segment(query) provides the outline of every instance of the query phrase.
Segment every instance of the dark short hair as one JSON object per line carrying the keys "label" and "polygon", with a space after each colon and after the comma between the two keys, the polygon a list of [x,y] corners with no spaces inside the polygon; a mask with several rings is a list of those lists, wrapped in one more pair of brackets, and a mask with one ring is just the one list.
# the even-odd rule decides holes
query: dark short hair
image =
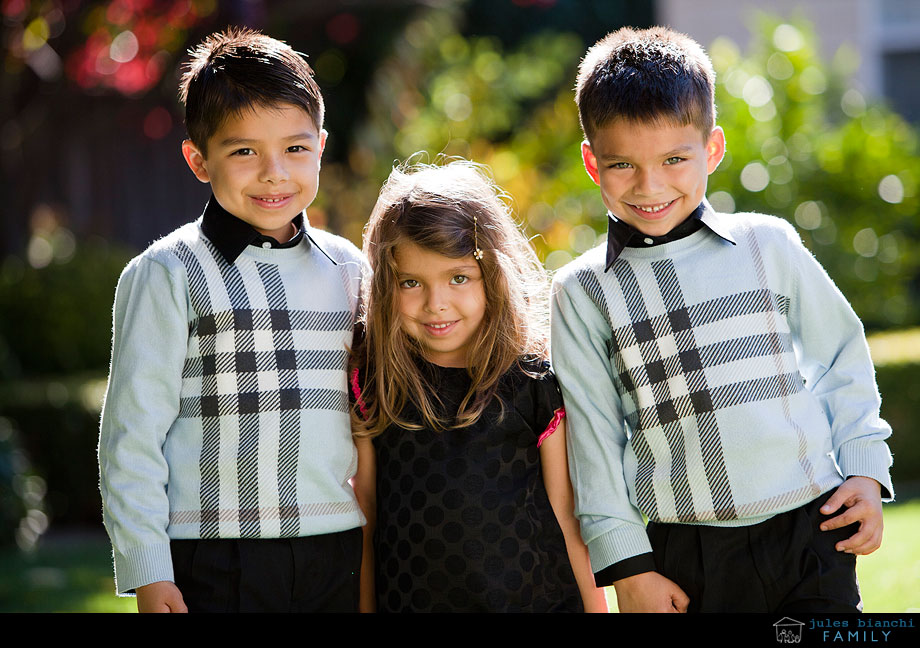
{"label": "dark short hair", "polygon": [[324,104],[320,91],[313,77],[313,71],[301,55],[286,44],[252,29],[231,27],[224,31],[212,34],[194,49],[189,50],[190,61],[179,85],[179,98],[185,106],[185,122],[189,138],[205,154],[208,139],[217,131],[228,117],[239,115],[255,106],[272,107],[288,104],[301,108],[309,115],[318,131],[323,128]]}
{"label": "dark short hair", "polygon": [[639,122],[657,122],[662,120],[681,125],[695,125],[707,139],[715,124],[715,107],[714,98],[715,76],[711,61],[701,46],[690,37],[664,27],[655,27],[644,30],[625,27],[607,35],[588,50],[579,67],[576,90],[576,99],[582,128],[589,143],[598,130],[616,119]]}

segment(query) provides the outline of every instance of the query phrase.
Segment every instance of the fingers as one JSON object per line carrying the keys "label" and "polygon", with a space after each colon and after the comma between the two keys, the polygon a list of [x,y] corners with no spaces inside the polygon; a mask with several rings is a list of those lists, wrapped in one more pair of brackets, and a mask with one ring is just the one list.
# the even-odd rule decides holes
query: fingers
{"label": "fingers", "polygon": [[838,516],[828,519],[820,524],[821,531],[827,531],[841,528],[860,521],[865,518],[858,509],[859,508],[855,506],[846,510]]}
{"label": "fingers", "polygon": [[672,596],[672,604],[677,612],[682,613],[686,613],[689,605],[689,598],[683,590],[677,587],[677,591]]}
{"label": "fingers", "polygon": [[170,612],[175,613],[188,613],[188,609],[181,595],[176,599],[172,600],[167,603]]}
{"label": "fingers", "polygon": [[831,512],[839,510],[839,505],[833,501],[836,497],[840,503],[849,507],[840,514],[820,524],[821,531],[828,531],[845,527],[852,524],[859,524],[859,530],[848,538],[837,543],[834,548],[838,551],[852,554],[863,555],[871,553],[881,546],[883,526],[883,519],[880,501],[863,498],[859,492],[848,493],[844,483],[834,494],[821,510],[823,514],[827,508]]}
{"label": "fingers", "polygon": [[847,500],[852,496],[845,482],[844,484],[840,486],[820,509],[820,512],[825,515],[829,515],[837,511],[843,506],[847,504]]}
{"label": "fingers", "polygon": [[875,551],[881,546],[883,531],[881,516],[876,519],[873,518],[862,521],[859,531],[850,537],[835,544],[835,550],[843,552],[858,555],[866,555]]}

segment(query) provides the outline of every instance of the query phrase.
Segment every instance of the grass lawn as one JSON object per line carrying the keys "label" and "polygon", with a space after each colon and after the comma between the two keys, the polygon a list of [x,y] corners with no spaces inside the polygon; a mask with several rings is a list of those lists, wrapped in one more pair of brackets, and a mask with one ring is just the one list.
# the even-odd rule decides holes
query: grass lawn
{"label": "grass lawn", "polygon": [[[0,551],[0,612],[132,612],[136,610],[134,599],[115,597],[111,570],[111,550],[104,535],[80,534],[48,538],[34,553],[24,554],[12,549]],[[858,558],[858,571],[863,595],[865,612],[920,612],[920,544],[916,540],[920,527],[920,498],[885,507],[885,535],[883,547],[874,554]],[[616,597],[612,587],[607,589],[611,610],[616,610]]]}

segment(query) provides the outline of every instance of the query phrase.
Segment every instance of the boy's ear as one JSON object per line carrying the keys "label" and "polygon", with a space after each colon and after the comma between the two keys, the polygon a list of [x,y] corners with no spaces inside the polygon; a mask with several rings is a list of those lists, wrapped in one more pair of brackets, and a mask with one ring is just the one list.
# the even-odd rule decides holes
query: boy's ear
{"label": "boy's ear", "polygon": [[320,164],[322,159],[322,155],[324,151],[327,140],[328,133],[325,129],[321,129],[319,134],[319,138],[318,157]]}
{"label": "boy's ear", "polygon": [[589,142],[586,140],[582,142],[581,148],[584,165],[587,172],[596,185],[600,185],[597,161]]}
{"label": "boy's ear", "polygon": [[189,138],[183,141],[181,148],[183,156],[191,170],[198,180],[207,184],[210,180],[207,170],[205,157],[194,143]]}
{"label": "boy's ear", "polygon": [[712,174],[720,164],[724,156],[726,149],[726,142],[724,132],[719,126],[716,126],[711,133],[707,142],[706,148],[707,154],[707,173]]}

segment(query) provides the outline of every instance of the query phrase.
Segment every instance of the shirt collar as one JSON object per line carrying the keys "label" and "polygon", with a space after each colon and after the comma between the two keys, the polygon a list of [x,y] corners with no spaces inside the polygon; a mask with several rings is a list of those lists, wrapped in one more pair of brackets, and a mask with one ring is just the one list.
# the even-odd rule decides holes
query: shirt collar
{"label": "shirt collar", "polygon": [[293,238],[286,242],[280,243],[270,237],[264,236],[249,224],[226,211],[212,195],[207,204],[202,216],[201,228],[206,237],[210,240],[228,263],[233,264],[247,246],[253,244],[261,246],[265,243],[269,243],[270,247],[279,248],[293,247],[300,243],[305,237],[311,241],[305,230],[305,219],[303,213],[298,214],[292,221],[297,230]]}
{"label": "shirt collar", "polygon": [[652,247],[684,238],[704,226],[721,238],[733,245],[737,244],[730,233],[725,217],[714,211],[705,199],[690,215],[687,219],[670,231],[662,236],[651,236],[644,234],[625,222],[616,218],[612,213],[608,212],[608,234],[605,273],[620,255],[625,247]]}

